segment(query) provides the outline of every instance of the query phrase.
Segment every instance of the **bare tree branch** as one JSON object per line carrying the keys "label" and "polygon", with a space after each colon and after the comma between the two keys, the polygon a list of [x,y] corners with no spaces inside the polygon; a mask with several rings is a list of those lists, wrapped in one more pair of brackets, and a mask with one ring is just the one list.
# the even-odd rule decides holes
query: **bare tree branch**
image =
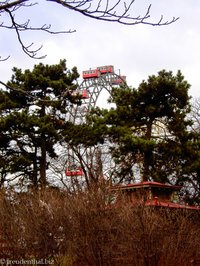
{"label": "bare tree branch", "polygon": [[0,62],[5,61],[11,56],[8,56],[4,58],[3,59],[0,55]]}
{"label": "bare tree branch", "polygon": [[[47,0],[48,1],[54,2],[74,11],[81,13],[81,14],[91,18],[106,21],[113,22],[117,22],[121,24],[128,25],[145,24],[155,26],[159,26],[168,25],[178,20],[180,18],[176,17],[178,18],[173,17],[170,21],[163,21],[163,16],[161,15],[160,21],[156,22],[151,22],[147,21],[150,17],[150,13],[151,5],[148,6],[146,13],[142,16],[140,16],[134,17],[130,15],[131,9],[132,8],[135,1],[135,0],[130,1],[129,3],[123,1],[123,5],[121,0],[115,1],[115,3],[113,3],[113,1],[106,0],[105,3],[101,9],[103,2],[102,0],[97,1],[97,5],[96,6],[92,5],[92,1],[90,0],[79,1]],[[117,9],[121,10],[121,14],[120,11],[118,14]]]}
{"label": "bare tree branch", "polygon": [[29,57],[37,59],[42,59],[46,57],[44,56],[37,57],[37,52],[41,50],[42,46],[39,47],[39,48],[32,50],[30,48],[33,44],[32,42],[29,46],[25,46],[21,38],[20,32],[19,34],[20,29],[24,29],[23,30],[27,29],[28,23],[22,24],[20,25],[16,23],[13,16],[11,11],[9,9],[5,9],[5,10],[9,15],[12,22],[12,26],[11,27],[15,29],[17,36],[19,42],[25,54],[27,54]]}
{"label": "bare tree branch", "polygon": [[[128,25],[147,24],[145,25],[159,26],[168,25],[178,20],[179,19],[174,17],[169,21],[164,21],[163,16],[161,15],[159,21],[155,22],[149,21],[150,15],[151,5],[148,6],[146,11],[144,15],[135,17],[131,15],[135,1],[136,0],[130,0],[126,1],[118,0],[113,1],[107,0],[65,0],[46,0],[46,1],[61,5],[66,8],[79,13],[82,15],[98,20],[112,22],[116,22],[120,24]],[[51,34],[72,33],[76,30],[58,31],[51,31],[51,24],[44,24],[39,27],[35,27],[31,26],[29,20],[23,23],[18,23],[15,18],[15,14],[19,9],[30,8],[39,3],[40,2],[31,3],[31,0],[15,0],[17,1],[8,0],[6,1],[0,2],[0,18],[2,13],[8,13],[11,24],[5,24],[4,22],[0,22],[0,28],[12,29],[16,32],[18,41],[20,44],[25,54],[32,58],[41,59],[46,56],[38,56],[38,52],[42,49],[42,45],[38,48],[32,49],[34,43],[27,45],[25,45],[22,39],[21,34],[22,31],[43,31]],[[8,59],[9,56],[3,59],[2,60],[0,56],[0,61],[4,61]]]}
{"label": "bare tree branch", "polygon": [[[58,31],[50,31],[51,25],[44,24],[40,27],[33,27],[29,25],[30,21],[31,20],[25,21],[26,22],[20,24],[16,22],[14,14],[17,9],[24,7],[31,7],[37,3],[31,4],[25,4],[29,1],[27,0],[20,0],[9,3],[9,1],[5,1],[2,3],[0,3],[0,16],[2,12],[6,12],[9,16],[11,23],[10,25],[7,25],[2,22],[0,24],[0,28],[12,29],[16,31],[18,41],[21,46],[21,47],[25,54],[26,54],[30,57],[36,59],[42,59],[46,57],[46,55],[41,56],[37,56],[39,51],[43,48],[42,44],[39,48],[33,49],[30,48],[33,47],[34,43],[28,44],[30,45],[25,45],[21,37],[21,36],[20,32],[25,31],[44,31],[51,34],[59,34],[74,33],[75,31],[76,30]],[[6,60],[11,56],[8,56],[2,60],[0,56],[0,61],[4,61]]]}
{"label": "bare tree branch", "polygon": [[4,1],[0,3],[0,12],[3,10],[10,8],[15,8],[19,6],[23,3],[27,2],[29,0],[20,0],[16,1],[9,3],[9,1]]}

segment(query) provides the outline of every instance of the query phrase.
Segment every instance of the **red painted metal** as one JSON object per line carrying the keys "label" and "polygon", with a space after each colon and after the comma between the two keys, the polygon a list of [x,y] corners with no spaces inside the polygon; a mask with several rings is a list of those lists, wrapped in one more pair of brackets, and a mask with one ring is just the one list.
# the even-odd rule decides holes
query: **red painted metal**
{"label": "red painted metal", "polygon": [[86,89],[84,89],[82,93],[82,98],[85,99],[89,98],[88,94]]}
{"label": "red painted metal", "polygon": [[65,172],[66,176],[82,176],[83,175],[83,171],[82,168],[81,168],[74,170],[75,169],[72,170],[68,168],[67,168]]}
{"label": "red painted metal", "polygon": [[82,75],[83,79],[96,78],[97,78],[102,74],[110,73],[114,73],[114,66],[110,65],[105,66],[97,67],[96,69],[92,69],[84,71],[83,71]]}
{"label": "red painted metal", "polygon": [[126,82],[126,76],[121,76],[118,78],[113,80],[112,83],[114,85],[118,85],[124,83],[122,82]]}
{"label": "red painted metal", "polygon": [[101,74],[110,73],[114,73],[114,66],[110,65],[105,65],[107,66],[101,66],[96,68],[100,71]]}
{"label": "red painted metal", "polygon": [[98,69],[94,69],[92,70],[91,68],[90,70],[84,71],[83,71],[82,75],[84,80],[85,79],[94,78],[98,78],[100,75],[100,73]]}

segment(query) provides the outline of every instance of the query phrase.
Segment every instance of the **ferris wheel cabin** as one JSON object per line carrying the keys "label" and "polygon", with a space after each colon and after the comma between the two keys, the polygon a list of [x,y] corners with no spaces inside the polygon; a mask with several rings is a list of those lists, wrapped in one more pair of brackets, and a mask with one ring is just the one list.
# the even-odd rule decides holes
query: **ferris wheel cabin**
{"label": "ferris wheel cabin", "polygon": [[126,82],[126,76],[120,76],[116,79],[110,80],[112,81],[112,85],[119,85]]}
{"label": "ferris wheel cabin", "polygon": [[114,66],[110,65],[106,65],[108,66],[102,66],[95,68],[97,69],[92,69],[84,71],[83,71],[82,75],[83,79],[97,78],[100,77],[101,74],[112,73],[114,73]]}
{"label": "ferris wheel cabin", "polygon": [[83,171],[82,168],[74,169],[67,168],[65,171],[66,176],[82,176],[83,175]]}
{"label": "ferris wheel cabin", "polygon": [[105,66],[97,67],[97,68],[100,72],[102,74],[110,73],[114,73],[114,66],[110,65]]}
{"label": "ferris wheel cabin", "polygon": [[100,75],[100,73],[98,69],[94,69],[92,70],[93,69],[89,69],[91,70],[83,71],[82,75],[83,79],[98,78]]}

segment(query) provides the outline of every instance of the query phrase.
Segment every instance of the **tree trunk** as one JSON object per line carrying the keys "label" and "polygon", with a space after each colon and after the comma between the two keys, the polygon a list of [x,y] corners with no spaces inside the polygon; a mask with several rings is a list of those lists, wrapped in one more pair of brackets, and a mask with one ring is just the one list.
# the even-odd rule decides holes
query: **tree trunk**
{"label": "tree trunk", "polygon": [[41,143],[41,152],[40,167],[40,182],[42,187],[44,187],[46,184],[46,142],[44,134],[42,134]]}
{"label": "tree trunk", "polygon": [[[150,170],[149,167],[151,165],[152,155],[152,150],[148,148],[147,149],[144,153],[143,166],[143,171],[142,182],[148,181],[149,179]],[[147,125],[147,131],[145,135],[145,139],[148,140],[152,139],[151,138],[152,130],[152,121],[150,121]]]}
{"label": "tree trunk", "polygon": [[[45,133],[42,133],[41,136],[41,150],[40,167],[40,183],[43,188],[46,184],[46,144]],[[46,113],[45,112],[45,105],[43,104],[41,108],[41,115],[42,119],[44,117]]]}
{"label": "tree trunk", "polygon": [[37,157],[37,147],[35,147],[35,149],[33,161],[33,174],[32,178],[33,186],[36,188],[38,185],[38,172]]}

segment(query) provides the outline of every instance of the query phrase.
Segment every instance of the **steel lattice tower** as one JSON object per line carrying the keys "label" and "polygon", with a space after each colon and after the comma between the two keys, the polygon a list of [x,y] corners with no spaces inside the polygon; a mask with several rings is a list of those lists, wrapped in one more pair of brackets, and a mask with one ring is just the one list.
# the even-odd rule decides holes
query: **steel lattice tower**
{"label": "steel lattice tower", "polygon": [[[85,122],[86,115],[91,109],[97,106],[97,102],[100,95],[107,91],[110,95],[113,87],[118,87],[121,85],[126,85],[125,79],[121,76],[113,72],[111,73],[106,73],[102,74],[98,77],[88,78],[83,80],[81,84],[77,88],[78,94],[82,95],[81,105],[77,105],[73,104],[74,105],[69,106],[68,110],[69,116],[69,121],[77,124],[81,124]],[[68,150],[68,154],[67,156],[68,160],[67,165],[68,169],[73,168],[76,163],[74,149],[73,151],[69,145]],[[98,147],[84,148],[80,147],[75,147],[82,156],[86,156],[86,154],[95,154]],[[67,173],[70,175],[70,171]]]}
{"label": "steel lattice tower", "polygon": [[97,78],[90,78],[83,80],[81,84],[79,85],[78,86],[78,90],[81,95],[85,95],[87,97],[83,97],[81,106],[75,105],[71,106],[69,110],[70,116],[70,121],[76,123],[83,123],[86,115],[91,109],[92,108],[97,106],[97,101],[101,93],[105,92],[106,91],[110,94],[113,87],[119,86],[119,84],[126,84],[124,80],[118,75],[114,73],[106,73]]}

